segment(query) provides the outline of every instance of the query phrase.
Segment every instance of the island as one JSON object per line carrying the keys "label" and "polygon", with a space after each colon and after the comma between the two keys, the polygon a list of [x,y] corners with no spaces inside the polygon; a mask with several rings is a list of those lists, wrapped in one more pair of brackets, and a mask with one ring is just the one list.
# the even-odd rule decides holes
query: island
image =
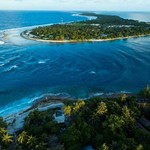
{"label": "island", "polygon": [[30,30],[25,30],[25,31],[21,33],[21,36],[27,39],[40,41],[49,42],[70,42],[91,41],[103,41],[121,39],[134,37],[150,35],[150,23],[148,22],[142,22],[135,20],[128,19],[124,19],[118,16],[109,15],[105,15],[92,13],[82,13],[79,15],[86,16],[92,16],[95,18],[94,19],[76,22],[56,24],[45,26],[37,27]]}

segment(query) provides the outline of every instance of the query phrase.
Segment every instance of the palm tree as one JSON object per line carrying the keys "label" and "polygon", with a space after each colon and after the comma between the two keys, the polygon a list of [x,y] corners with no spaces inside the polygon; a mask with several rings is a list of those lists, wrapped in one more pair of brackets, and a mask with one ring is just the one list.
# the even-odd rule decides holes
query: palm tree
{"label": "palm tree", "polygon": [[26,141],[27,137],[27,132],[23,131],[18,137],[17,140],[19,144],[22,144]]}
{"label": "palm tree", "polygon": [[8,144],[13,142],[12,137],[14,137],[7,134],[4,134],[2,138],[2,141],[5,142],[3,143],[7,145]]}
{"label": "palm tree", "polygon": [[1,136],[7,133],[7,130],[4,128],[0,128],[0,136]]}
{"label": "palm tree", "polygon": [[37,141],[36,137],[34,137],[31,135],[32,136],[28,136],[27,143],[26,143],[30,149],[31,148],[34,147],[36,145],[36,141]]}
{"label": "palm tree", "polygon": [[120,96],[120,100],[123,102],[126,101],[127,97],[127,96],[128,95],[124,94]]}
{"label": "palm tree", "polygon": [[101,148],[101,150],[108,150],[110,148],[105,144],[107,143],[104,143]]}
{"label": "palm tree", "polygon": [[97,109],[97,114],[100,116],[105,115],[103,114],[107,113],[107,106],[105,102],[100,102]]}
{"label": "palm tree", "polygon": [[64,109],[64,113],[66,116],[70,116],[72,111],[72,110],[71,106],[65,106]]}
{"label": "palm tree", "polygon": [[35,149],[38,150],[45,150],[46,148],[45,149],[46,143],[42,142],[40,143],[37,145],[36,145]]}

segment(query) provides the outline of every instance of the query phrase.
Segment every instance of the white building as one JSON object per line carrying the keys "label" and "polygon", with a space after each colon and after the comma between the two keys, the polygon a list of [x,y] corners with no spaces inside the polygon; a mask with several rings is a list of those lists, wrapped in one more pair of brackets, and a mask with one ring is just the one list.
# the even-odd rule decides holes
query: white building
{"label": "white building", "polygon": [[65,123],[65,116],[63,111],[61,110],[56,110],[56,111],[53,116],[55,121],[58,123]]}

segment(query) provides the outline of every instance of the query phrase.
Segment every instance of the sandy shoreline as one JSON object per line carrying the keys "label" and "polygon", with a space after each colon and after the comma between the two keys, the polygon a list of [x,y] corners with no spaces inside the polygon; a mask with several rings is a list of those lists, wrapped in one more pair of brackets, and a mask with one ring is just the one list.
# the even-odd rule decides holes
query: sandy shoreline
{"label": "sandy shoreline", "polygon": [[50,98],[43,97],[43,98],[37,101],[31,105],[32,106],[26,109],[22,109],[22,110],[10,115],[6,116],[3,117],[5,121],[6,121],[8,125],[7,129],[10,134],[12,134],[23,128],[24,123],[24,119],[29,115],[29,113],[35,110],[41,111],[45,111],[49,109],[61,108],[62,109],[64,105],[63,102],[64,99],[63,98],[55,97],[48,97]]}
{"label": "sandy shoreline", "polygon": [[[24,108],[20,111],[11,114],[6,116],[3,116],[4,120],[7,122],[8,126],[8,128],[7,128],[10,134],[12,134],[19,130],[23,128],[24,123],[24,119],[29,115],[29,113],[35,110],[41,111],[45,111],[49,109],[54,109],[59,108],[63,109],[64,103],[64,101],[70,100],[74,101],[79,99],[72,99],[64,97],[56,96],[45,96],[39,99],[38,99],[34,102],[32,104],[29,108]],[[106,93],[100,94],[98,93],[89,98],[95,97],[110,98],[116,98],[120,96],[120,94],[127,94],[129,96],[134,96],[134,94],[132,93],[123,93],[119,92],[121,93]],[[87,99],[83,99],[83,100],[87,100],[88,98]]]}
{"label": "sandy shoreline", "polygon": [[133,36],[123,37],[114,38],[102,39],[96,39],[82,40],[77,41],[79,40],[48,40],[40,39],[32,37],[34,35],[28,34],[28,35],[23,32],[20,34],[21,37],[27,39],[27,40],[31,40],[40,42],[53,43],[71,43],[86,42],[103,42],[110,41],[121,40],[133,38],[143,37],[150,36],[150,34],[144,35]]}

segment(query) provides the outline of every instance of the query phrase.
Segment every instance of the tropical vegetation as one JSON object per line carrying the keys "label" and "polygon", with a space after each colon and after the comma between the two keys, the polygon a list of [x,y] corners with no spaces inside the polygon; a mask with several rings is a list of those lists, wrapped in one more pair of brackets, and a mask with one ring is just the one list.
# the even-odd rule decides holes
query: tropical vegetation
{"label": "tropical vegetation", "polygon": [[82,41],[100,39],[108,39],[119,38],[123,38],[131,36],[148,35],[150,34],[150,24],[145,22],[141,22],[134,20],[124,19],[118,16],[104,15],[97,14],[91,13],[84,13],[81,15],[92,16],[96,17],[96,19],[89,20],[77,22],[62,24],[56,24],[49,26],[38,27],[33,29],[32,29],[29,34],[28,31],[24,31],[25,36],[26,35],[30,34],[33,38],[37,39],[50,40],[58,40],[65,41],[63,40]]}
{"label": "tropical vegetation", "polygon": [[[30,112],[30,113],[25,120],[23,128],[17,132],[13,134],[9,134],[9,129],[7,129],[7,125],[3,118],[0,118],[0,146],[2,150],[32,150],[30,149],[37,150],[81,150],[85,147],[90,146],[97,150],[150,150],[149,143],[150,145],[150,127],[146,127],[140,124],[140,119],[143,117],[150,121],[150,108],[148,104],[150,90],[149,85],[143,90],[141,91],[139,95],[130,95],[122,94],[118,96],[110,98],[106,98],[94,97],[84,101],[82,100],[63,100],[64,108],[63,108],[66,119],[64,123],[59,124],[54,120],[53,115],[56,110],[54,109],[49,109],[45,111],[41,111],[35,110]],[[147,103],[138,101],[139,99],[146,100]]]}

